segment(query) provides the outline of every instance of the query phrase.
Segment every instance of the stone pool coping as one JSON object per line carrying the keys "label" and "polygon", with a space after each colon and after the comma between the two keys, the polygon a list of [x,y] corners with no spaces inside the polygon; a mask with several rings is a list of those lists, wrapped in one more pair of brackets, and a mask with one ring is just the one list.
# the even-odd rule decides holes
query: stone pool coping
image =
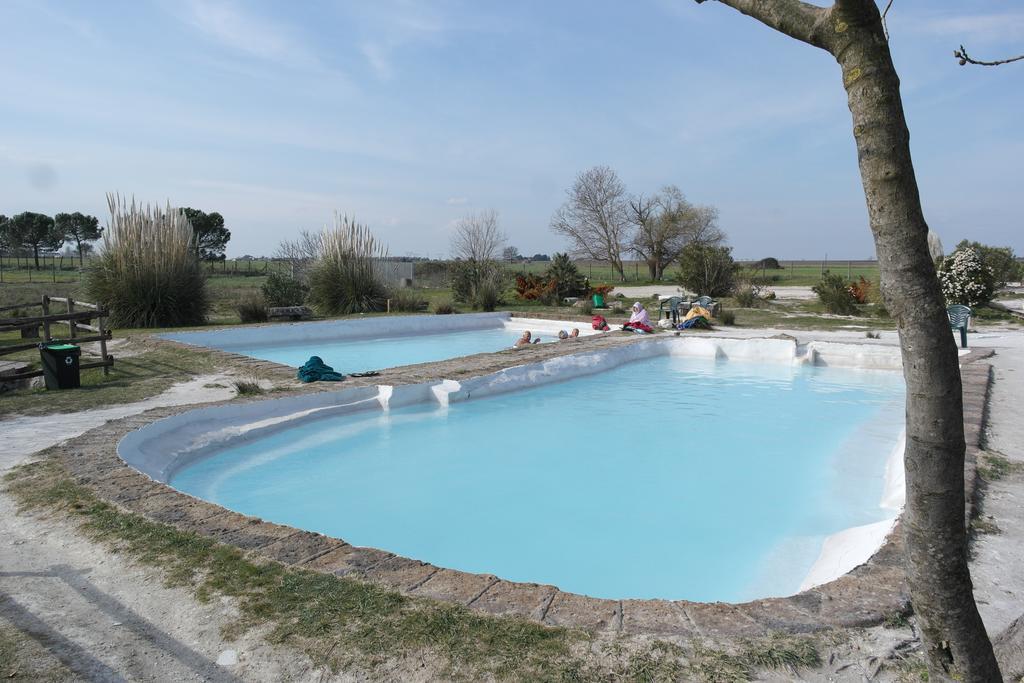
{"label": "stone pool coping", "polygon": [[[74,480],[92,490],[96,495],[122,509],[240,548],[255,557],[295,567],[368,581],[406,594],[456,603],[491,615],[515,615],[548,625],[588,630],[715,640],[764,635],[771,631],[804,633],[839,627],[871,626],[909,610],[909,595],[903,570],[903,536],[900,522],[871,559],[838,579],[789,597],[761,599],[737,604],[658,600],[607,600],[564,592],[554,586],[506,581],[494,575],[470,573],[438,567],[381,550],[352,546],[338,539],[245,516],[179,492],[131,468],[116,455],[116,444],[128,433],[162,418],[196,409],[197,405],[157,409],[108,423],[54,449]],[[346,382],[346,386],[413,383],[442,378],[461,379],[581,351],[644,342],[652,337],[605,335],[570,343],[485,354],[383,371],[380,376],[360,382]],[[987,355],[977,348],[962,364],[966,452],[965,456],[966,518],[970,520],[975,500],[977,455],[980,451],[991,379],[991,365],[981,362]],[[294,369],[263,361],[242,364],[262,369],[264,375],[293,379]],[[338,390],[338,385],[306,385],[308,391]],[[221,405],[246,401],[268,400],[266,396],[204,405]],[[216,350],[237,366],[240,356]]]}

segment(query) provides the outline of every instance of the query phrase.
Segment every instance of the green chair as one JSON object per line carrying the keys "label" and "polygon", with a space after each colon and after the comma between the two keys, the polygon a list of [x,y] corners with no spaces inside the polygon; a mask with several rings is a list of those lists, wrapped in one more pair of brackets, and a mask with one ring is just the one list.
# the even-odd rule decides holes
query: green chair
{"label": "green chair", "polygon": [[972,312],[970,307],[963,305],[952,305],[947,308],[947,314],[949,319],[951,330],[959,330],[961,339],[961,348],[967,348],[967,332]]}
{"label": "green chair", "polygon": [[713,316],[717,316],[719,304],[710,296],[703,295],[691,302],[691,306],[700,306],[708,311]]}
{"label": "green chair", "polygon": [[673,323],[678,322],[679,313],[683,298],[678,296],[672,296],[667,299],[661,299],[659,306],[659,318],[667,318],[671,317]]}

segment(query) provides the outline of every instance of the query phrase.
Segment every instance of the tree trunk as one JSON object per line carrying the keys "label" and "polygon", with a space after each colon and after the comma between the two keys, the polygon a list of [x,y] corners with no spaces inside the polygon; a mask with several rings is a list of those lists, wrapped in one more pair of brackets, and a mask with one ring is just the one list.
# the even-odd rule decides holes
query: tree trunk
{"label": "tree trunk", "polygon": [[40,270],[39,261],[39,254],[38,256],[39,244],[33,245],[34,263],[35,268],[37,271]]}
{"label": "tree trunk", "polygon": [[840,65],[852,118],[862,181],[879,263],[883,298],[898,327],[907,393],[905,462],[907,498],[903,519],[906,541],[906,567],[912,600],[927,648],[927,664],[932,681],[966,680],[986,683],[1003,680],[975,603],[968,565],[965,518],[963,410],[958,358],[927,241],[927,231],[909,148],[909,135],[899,91],[899,81],[891,58],[878,7],[873,0],[839,0],[829,9],[794,0],[719,0],[789,36],[830,52]]}
{"label": "tree trunk", "polygon": [[834,52],[841,68],[852,118],[861,175],[880,266],[883,297],[899,331],[907,393],[907,435],[905,457],[907,499],[903,520],[906,536],[907,570],[913,604],[928,645],[928,668],[935,680],[959,673],[970,681],[1001,681],[993,652],[975,603],[968,565],[965,519],[963,410],[957,349],[950,331],[944,302],[927,243],[928,228],[924,218],[909,147],[909,136],[899,91],[899,83],[875,4],[845,11],[838,5],[831,20],[839,38]]}
{"label": "tree trunk", "polygon": [[84,260],[82,248],[82,243],[81,238],[76,236],[76,240],[77,246],[80,262],[80,268],[84,266]]}

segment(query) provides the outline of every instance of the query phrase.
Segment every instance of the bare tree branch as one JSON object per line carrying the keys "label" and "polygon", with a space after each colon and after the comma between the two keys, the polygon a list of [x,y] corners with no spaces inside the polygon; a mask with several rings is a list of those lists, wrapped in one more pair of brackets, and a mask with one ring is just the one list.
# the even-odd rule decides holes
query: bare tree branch
{"label": "bare tree branch", "polygon": [[455,226],[455,231],[451,240],[451,248],[454,256],[463,260],[478,263],[483,263],[496,260],[501,249],[506,241],[506,237],[499,227],[498,216],[494,210],[489,210],[476,214],[469,214],[458,221]]}
{"label": "bare tree branch", "polygon": [[1014,62],[1024,60],[1024,55],[1021,55],[1006,59],[991,61],[976,60],[970,57],[962,44],[959,49],[954,51],[954,57],[958,59],[960,65],[963,66],[967,64],[986,66],[997,66]]}
{"label": "bare tree branch", "polygon": [[[757,20],[776,30],[796,39],[826,50],[827,48],[822,27],[829,13],[828,9],[797,0],[778,0],[769,3],[758,0],[717,0],[717,1]],[[695,0],[701,4],[707,0]]]}
{"label": "bare tree branch", "polygon": [[889,34],[886,21],[887,15],[893,4],[893,0],[888,0],[888,1],[882,13],[882,22],[883,30],[885,37],[888,42],[889,39]]}

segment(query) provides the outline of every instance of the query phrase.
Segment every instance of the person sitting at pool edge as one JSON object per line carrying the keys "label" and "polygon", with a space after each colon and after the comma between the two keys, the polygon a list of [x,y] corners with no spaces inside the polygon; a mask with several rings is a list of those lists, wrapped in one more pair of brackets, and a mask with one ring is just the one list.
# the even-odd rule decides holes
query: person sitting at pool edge
{"label": "person sitting at pool edge", "polygon": [[628,324],[639,323],[649,327],[651,324],[648,314],[640,302],[635,302],[632,307],[632,313]]}

